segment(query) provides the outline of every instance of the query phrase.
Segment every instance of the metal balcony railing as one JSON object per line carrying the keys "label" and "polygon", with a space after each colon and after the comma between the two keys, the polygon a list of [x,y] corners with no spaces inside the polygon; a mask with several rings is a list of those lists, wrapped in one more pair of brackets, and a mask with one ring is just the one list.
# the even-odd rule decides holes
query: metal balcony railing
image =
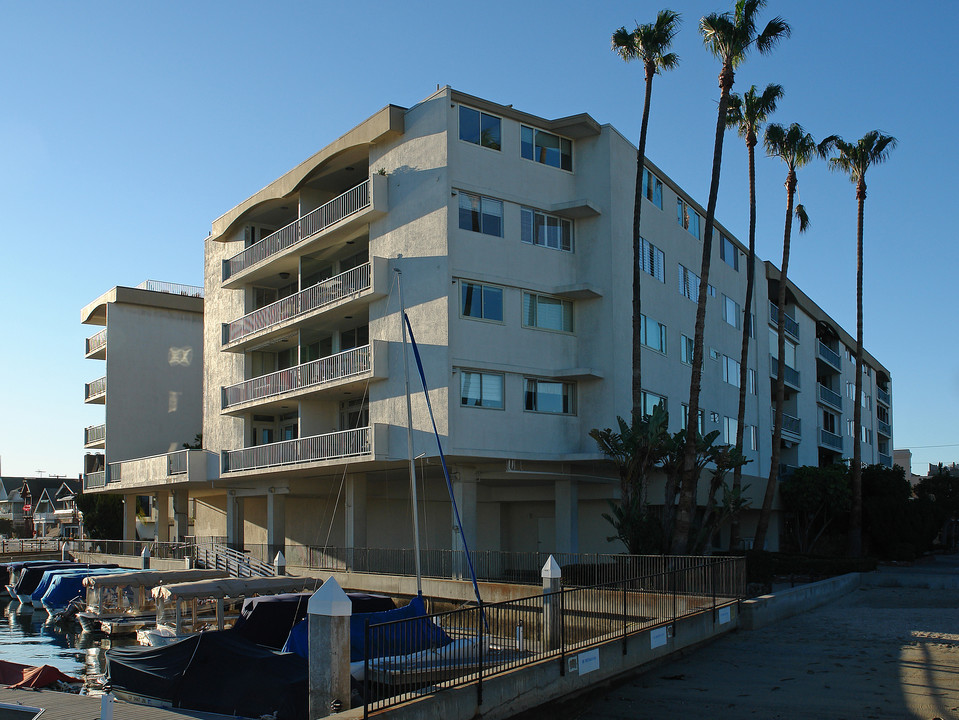
{"label": "metal balcony railing", "polygon": [[224,388],[223,405],[224,409],[252,400],[261,400],[287,392],[315,386],[369,372],[371,368],[371,345],[366,345],[277,372],[255,378]]}
{"label": "metal balcony railing", "polygon": [[84,429],[84,445],[90,445],[103,442],[105,441],[106,428],[104,423],[100,425],[90,426]]}
{"label": "metal balcony railing", "polygon": [[103,395],[105,395],[107,378],[104,376],[89,383],[85,384],[85,400],[88,401]]}
{"label": "metal balcony railing", "polygon": [[882,403],[888,407],[891,406],[891,401],[890,394],[886,391],[881,388],[876,387],[876,395],[878,402]]}
{"label": "metal balcony railing", "polygon": [[[798,322],[787,314],[785,315],[784,326],[785,332],[793,336],[795,339],[799,340],[799,326]],[[774,302],[770,301],[769,309],[770,317],[770,322],[773,326],[778,328],[779,310],[777,306]]]}
{"label": "metal balcony railing", "polygon": [[881,434],[887,437],[892,437],[891,424],[882,420],[877,419],[877,431]]}
{"label": "metal balcony railing", "polygon": [[370,205],[371,200],[369,179],[252,245],[223,263],[223,278],[224,282],[237,273],[258,263],[310,237]]}
{"label": "metal balcony railing", "polygon": [[[800,372],[786,365],[784,374],[785,383],[796,389],[800,389]],[[778,378],[778,359],[770,355],[770,376],[773,378]]]}
{"label": "metal balcony railing", "polygon": [[356,429],[261,445],[222,453],[223,473],[272,467],[366,455],[372,453],[371,432],[370,426]]}
{"label": "metal balcony railing", "polygon": [[[801,419],[784,412],[783,415],[783,432],[800,437],[801,437]],[[775,411],[773,408],[773,424],[775,417]]]}
{"label": "metal balcony railing", "polygon": [[204,288],[199,286],[186,285],[177,283],[149,280],[147,280],[137,285],[137,288],[155,292],[160,292],[172,294],[203,298],[204,294]]}
{"label": "metal balcony railing", "polygon": [[843,451],[843,440],[842,436],[828,431],[820,427],[819,432],[820,437],[819,442],[822,446],[841,452]]}
{"label": "metal balcony railing", "polygon": [[84,477],[84,489],[91,489],[103,487],[106,485],[106,471],[96,471],[98,472],[87,473]]}
{"label": "metal balcony railing", "polygon": [[879,453],[879,464],[889,468],[893,468],[893,460],[892,456],[883,453]]}
{"label": "metal balcony railing", "polygon": [[167,454],[167,474],[170,476],[184,474],[188,472],[188,454],[189,450],[185,449]]}
{"label": "metal balcony railing", "polygon": [[319,309],[371,287],[371,263],[366,263],[257,310],[225,326],[223,344],[228,344],[251,334]]}
{"label": "metal balcony railing", "polygon": [[818,398],[820,402],[827,404],[841,411],[842,409],[842,396],[838,393],[826,387],[819,382],[817,385]]}
{"label": "metal balcony railing", "polygon": [[821,340],[817,340],[818,357],[838,371],[841,371],[841,357],[839,353],[826,346]]}
{"label": "metal balcony railing", "polygon": [[105,328],[86,339],[86,347],[85,354],[90,355],[106,347],[107,341],[107,329]]}

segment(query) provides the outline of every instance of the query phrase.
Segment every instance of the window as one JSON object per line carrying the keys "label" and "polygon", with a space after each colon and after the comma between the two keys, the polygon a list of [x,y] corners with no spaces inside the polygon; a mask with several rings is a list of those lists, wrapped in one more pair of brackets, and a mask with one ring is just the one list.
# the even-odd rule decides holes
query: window
{"label": "window", "polygon": [[501,150],[501,119],[464,106],[460,106],[459,121],[459,139],[495,150]]}
{"label": "window", "polygon": [[567,251],[572,251],[572,222],[567,219],[545,214],[529,208],[521,208],[521,240],[526,243]]}
{"label": "window", "polygon": [[502,409],[504,406],[503,397],[504,375],[497,373],[487,373],[468,371],[461,371],[461,404],[466,406]]}
{"label": "window", "polygon": [[485,285],[462,281],[461,286],[461,313],[463,317],[491,320],[501,322],[503,321],[503,288],[495,286]]}
{"label": "window", "polygon": [[687,336],[681,334],[681,349],[680,356],[682,362],[688,365],[692,365],[694,346],[694,340]]}
{"label": "window", "polygon": [[[785,365],[790,368],[796,369],[797,359],[797,345],[786,338],[785,343]],[[778,359],[778,332],[770,327],[770,341],[771,355],[774,359]]]}
{"label": "window", "polygon": [[847,381],[846,384],[846,397],[850,399],[855,400],[856,395],[855,394],[855,383]]}
{"label": "window", "polygon": [[[679,290],[684,296],[698,303],[698,299],[700,284],[700,279],[698,275],[681,264],[678,264],[679,276],[678,280]],[[709,283],[707,286],[707,295],[711,297],[716,297],[716,288]]]}
{"label": "window", "polygon": [[[682,407],[682,429],[686,430],[688,426],[688,422],[689,408],[687,404],[683,402]],[[703,409],[699,409],[698,413],[699,419],[699,427],[698,431],[700,435],[705,435],[705,413]]]}
{"label": "window", "polygon": [[459,192],[459,227],[463,229],[501,237],[503,236],[503,205],[501,201],[467,193]]}
{"label": "window", "polygon": [[526,411],[561,414],[574,414],[575,387],[572,383],[526,378],[525,401],[525,407]]}
{"label": "window", "polygon": [[644,416],[648,416],[652,414],[653,410],[657,405],[661,405],[664,410],[668,410],[667,402],[667,398],[651,392],[643,391],[642,394],[642,411]]}
{"label": "window", "polygon": [[524,292],[523,297],[523,325],[527,327],[567,332],[572,332],[572,302],[547,296]]}
{"label": "window", "polygon": [[829,433],[836,434],[837,417],[833,413],[823,410],[822,413],[822,429]]}
{"label": "window", "polygon": [[686,202],[681,198],[677,197],[677,218],[678,224],[687,230],[698,239],[700,239],[700,218],[696,211]]}
{"label": "window", "polygon": [[643,193],[647,199],[655,205],[661,210],[663,209],[662,196],[663,184],[648,168],[644,168],[643,179]]}
{"label": "window", "polygon": [[746,425],[744,428],[744,449],[748,449],[754,451],[758,450],[758,435],[757,426],[751,425]]}
{"label": "window", "polygon": [[740,328],[741,309],[739,304],[731,298],[723,294],[723,316],[726,323],[736,328]]}
{"label": "window", "polygon": [[364,325],[359,327],[348,330],[342,331],[340,335],[340,351],[343,351],[364,346],[369,344],[369,325]]}
{"label": "window", "polygon": [[721,360],[722,356],[720,352],[714,347],[709,348],[709,353],[710,359],[717,361],[717,362]]}
{"label": "window", "polygon": [[664,271],[664,253],[654,245],[641,238],[641,245],[640,268],[641,270],[657,279],[661,282],[665,282]]}
{"label": "window", "polygon": [[747,368],[747,385],[748,393],[753,395],[757,395],[757,374],[755,369],[751,368]]}
{"label": "window", "polygon": [[870,395],[863,393],[862,398],[862,407],[867,410],[871,410],[872,403]]}
{"label": "window", "polygon": [[723,370],[723,380],[728,383],[738,388],[740,384],[740,362],[724,355],[722,360]]}
{"label": "window", "polygon": [[727,445],[736,445],[737,441],[737,436],[738,422],[736,417],[724,417],[723,438],[723,443]]}
{"label": "window", "polygon": [[847,419],[846,424],[846,434],[850,437],[855,437],[855,427],[853,419]]}
{"label": "window", "polygon": [[521,154],[523,158],[566,170],[572,171],[572,158],[571,141],[547,132],[522,125],[521,134]]}
{"label": "window", "polygon": [[720,257],[725,263],[737,271],[739,270],[739,253],[738,249],[732,241],[727,236],[720,234]]}
{"label": "window", "polygon": [[642,344],[665,355],[667,351],[667,329],[665,325],[654,320],[650,320],[647,316],[641,314],[641,340]]}
{"label": "window", "polygon": [[871,377],[871,368],[868,366],[864,364],[862,367],[863,376],[864,375],[867,377]]}
{"label": "window", "polygon": [[866,427],[862,427],[862,442],[871,445],[873,440],[873,433],[871,428]]}

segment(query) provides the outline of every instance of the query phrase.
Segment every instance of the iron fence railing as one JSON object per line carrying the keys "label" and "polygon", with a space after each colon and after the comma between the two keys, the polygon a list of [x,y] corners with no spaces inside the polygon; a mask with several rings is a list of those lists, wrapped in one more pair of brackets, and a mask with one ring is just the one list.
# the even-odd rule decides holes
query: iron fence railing
{"label": "iron fence railing", "polygon": [[280,466],[308,462],[366,455],[372,451],[370,427],[363,427],[350,430],[267,444],[231,451],[225,451],[222,455],[222,472],[230,472]]}
{"label": "iron fence railing", "polygon": [[107,378],[104,376],[89,383],[85,384],[85,400],[88,401],[103,395],[105,395],[106,391]]}
{"label": "iron fence railing", "polygon": [[882,452],[878,453],[879,459],[879,464],[889,468],[893,468],[893,458],[889,455]]}
{"label": "iron fence railing", "polygon": [[[800,372],[797,370],[785,365],[784,380],[785,383],[797,389],[800,389]],[[775,379],[778,378],[778,359],[770,355],[770,377]]]}
{"label": "iron fence railing", "polygon": [[33,538],[31,539],[0,539],[0,554],[30,553],[59,551],[63,540],[54,538]]}
{"label": "iron fence railing", "polygon": [[235,550],[223,544],[211,541],[192,545],[193,550],[194,566],[202,568],[224,570],[232,577],[267,577],[275,575],[275,567],[269,563],[262,561],[248,553]]}
{"label": "iron fence railing", "polygon": [[889,392],[878,387],[876,387],[876,396],[878,401],[886,405],[887,407],[891,405],[891,398]]}
{"label": "iron fence railing", "polygon": [[877,418],[877,429],[878,433],[888,437],[892,437],[892,432],[890,423]]}
{"label": "iron fence railing", "polygon": [[658,627],[669,626],[681,618],[710,611],[717,623],[717,610],[745,596],[745,559],[731,558],[700,558],[690,566],[588,586],[569,588],[507,601],[432,614],[428,616],[391,622],[366,624],[363,685],[364,715],[454,687],[476,684],[478,703],[482,705],[483,679],[550,658],[559,658],[558,673],[567,673],[566,656],[609,642],[622,642],[624,653],[629,636]]}
{"label": "iron fence railing", "polygon": [[137,288],[155,292],[159,292],[203,298],[204,294],[204,288],[200,286],[195,286],[161,281],[147,280],[138,285]]}
{"label": "iron fence railing", "polygon": [[84,446],[105,442],[106,427],[104,423],[100,425],[91,426],[84,428]]}
{"label": "iron fence railing", "polygon": [[842,411],[842,396],[837,392],[819,383],[817,385],[818,397],[819,401],[829,405],[838,410]]}
{"label": "iron fence railing", "polygon": [[105,328],[86,339],[85,343],[86,345],[86,355],[90,355],[105,347],[107,343],[107,329]]}
{"label": "iron fence railing", "polygon": [[837,370],[841,370],[841,358],[840,354],[827,346],[821,340],[817,340],[818,357]]}
{"label": "iron fence railing", "polygon": [[114,555],[142,556],[144,548],[148,549],[150,558],[161,559],[182,560],[188,558],[194,558],[194,547],[191,543],[183,542],[170,542],[146,540],[87,539],[71,541],[70,549],[74,551]]}
{"label": "iron fence railing", "polygon": [[[784,318],[784,326],[785,332],[791,335],[798,340],[799,338],[799,323],[787,313]],[[769,309],[770,317],[770,323],[774,326],[778,328],[779,310],[777,306],[774,302],[770,301]]]}
{"label": "iron fence railing", "polygon": [[94,489],[104,487],[106,484],[106,472],[104,471],[87,472],[84,476],[84,489]]}
{"label": "iron fence railing", "polygon": [[843,439],[841,435],[828,431],[820,427],[820,444],[831,449],[841,452],[843,451]]}

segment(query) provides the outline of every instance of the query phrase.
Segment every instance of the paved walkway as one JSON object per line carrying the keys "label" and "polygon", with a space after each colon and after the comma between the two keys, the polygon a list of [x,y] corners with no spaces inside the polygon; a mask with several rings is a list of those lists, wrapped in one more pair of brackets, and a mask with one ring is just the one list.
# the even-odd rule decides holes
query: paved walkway
{"label": "paved walkway", "polygon": [[833,603],[755,631],[739,631],[636,676],[616,686],[540,710],[529,717],[557,720],[652,720],[680,718],[722,720],[789,718],[833,720],[872,719],[959,720],[959,580],[952,589],[909,588],[909,583],[923,585],[922,576],[929,573],[959,577],[959,557],[952,556],[930,566],[882,570],[883,580],[892,580],[894,575],[903,587],[864,587]]}

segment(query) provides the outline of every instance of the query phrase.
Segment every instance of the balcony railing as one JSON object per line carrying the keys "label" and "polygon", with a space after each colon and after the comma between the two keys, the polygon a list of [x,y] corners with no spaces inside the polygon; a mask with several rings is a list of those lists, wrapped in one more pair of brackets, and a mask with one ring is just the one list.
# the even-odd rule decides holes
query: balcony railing
{"label": "balcony railing", "polygon": [[890,394],[886,391],[881,388],[876,387],[876,395],[878,402],[882,403],[888,407],[891,406],[891,401]]}
{"label": "balcony railing", "polygon": [[104,376],[89,383],[85,384],[85,401],[91,401],[106,394],[106,384],[107,378]]}
{"label": "balcony railing", "polygon": [[106,484],[106,471],[96,471],[98,472],[87,473],[84,478],[84,489],[91,489],[104,487]]}
{"label": "balcony railing", "polygon": [[371,263],[366,263],[257,310],[225,326],[224,331],[223,344],[228,344],[259,331],[319,309],[371,287]]}
{"label": "balcony railing", "polygon": [[878,453],[879,459],[879,464],[889,468],[893,468],[893,459],[890,455],[882,453]]}
{"label": "balcony railing", "polygon": [[259,241],[223,263],[223,282],[243,270],[310,237],[355,213],[371,205],[369,180],[367,180]]}
{"label": "balcony railing", "polygon": [[171,294],[182,295],[202,298],[204,294],[204,288],[199,286],[186,285],[177,283],[149,280],[147,280],[137,285],[137,288],[155,292],[161,292]]}
{"label": "balcony railing", "polygon": [[[784,326],[785,332],[793,336],[795,339],[799,340],[799,326],[798,322],[787,314],[785,315]],[[774,302],[770,301],[769,311],[770,315],[770,323],[774,326],[778,328],[779,310],[777,306]]]}
{"label": "balcony railing", "polygon": [[188,469],[188,456],[189,450],[184,450],[173,452],[167,454],[167,473],[169,476],[185,474]]}
{"label": "balcony railing", "polygon": [[817,340],[818,354],[819,358],[838,371],[841,371],[841,357],[839,353],[826,346],[821,340]]}
{"label": "balcony railing", "polygon": [[[784,412],[783,415],[783,432],[799,437],[801,437],[801,421],[799,418]],[[775,422],[775,408],[771,408],[771,425],[774,426]]]}
{"label": "balcony railing", "polygon": [[819,401],[825,404],[827,404],[841,411],[842,409],[842,396],[838,393],[826,387],[820,383],[817,384],[818,397]]}
{"label": "balcony railing", "polygon": [[84,430],[84,445],[87,446],[94,444],[101,443],[105,441],[106,428],[104,424],[86,427]]}
{"label": "balcony railing", "polygon": [[318,385],[366,373],[371,370],[371,345],[366,345],[280,371],[262,376],[224,388],[223,409],[252,400],[261,400],[288,392]]}
{"label": "balcony railing", "polygon": [[86,355],[91,355],[106,347],[107,341],[107,329],[105,328],[86,339]]}
{"label": "balcony railing", "polygon": [[370,426],[351,430],[331,433],[224,452],[222,456],[223,473],[264,468],[366,455],[370,454],[372,450]]}
{"label": "balcony railing", "polygon": [[879,433],[887,437],[892,437],[891,424],[882,420],[877,419],[877,429]]}
{"label": "balcony railing", "polygon": [[842,436],[828,431],[820,427],[819,429],[820,433],[819,443],[823,446],[841,452],[843,451],[843,440]]}
{"label": "balcony railing", "polygon": [[206,458],[210,454],[200,449],[185,449],[162,454],[108,463],[107,484],[122,483],[129,485],[161,485],[169,482],[175,477],[177,481],[190,480],[206,480]]}
{"label": "balcony railing", "polygon": [[[784,374],[785,378],[785,383],[796,389],[800,389],[800,372],[786,365]],[[770,376],[773,378],[778,378],[778,359],[774,357],[770,356]]]}

